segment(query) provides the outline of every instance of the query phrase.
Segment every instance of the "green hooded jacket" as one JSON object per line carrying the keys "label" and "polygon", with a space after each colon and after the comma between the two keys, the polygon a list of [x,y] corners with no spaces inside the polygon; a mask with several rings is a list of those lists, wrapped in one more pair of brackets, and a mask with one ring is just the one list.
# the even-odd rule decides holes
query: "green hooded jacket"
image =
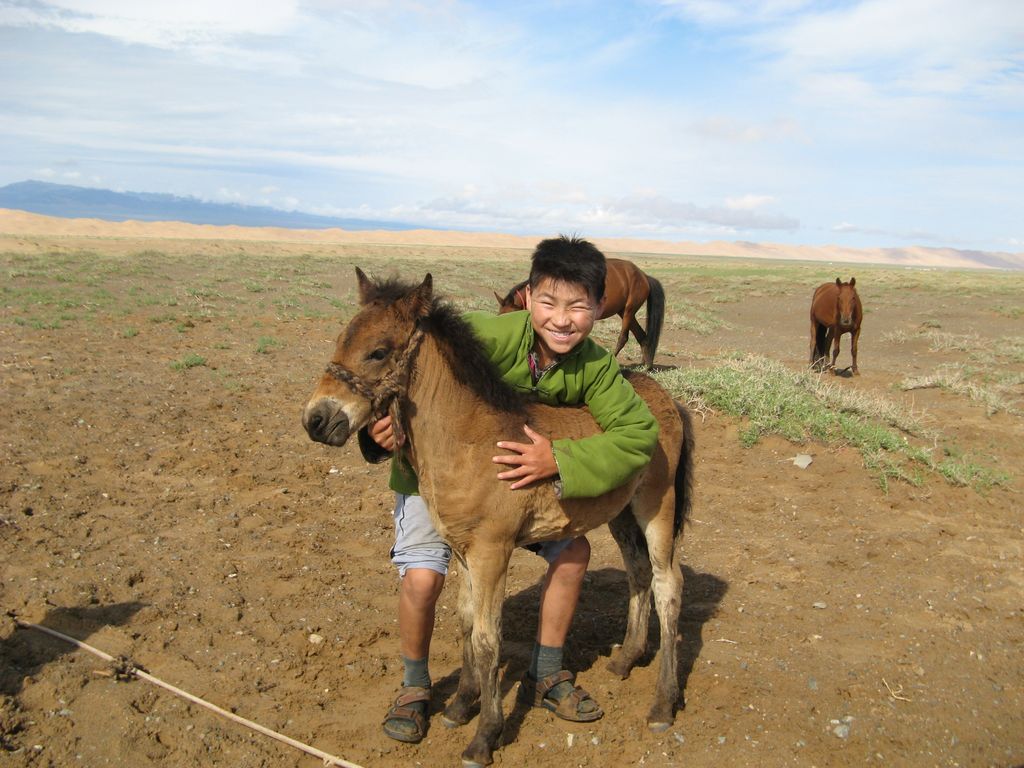
{"label": "green hooded jacket", "polygon": [[[528,358],[535,340],[529,312],[520,311],[501,315],[473,311],[464,315],[502,378],[517,390],[529,393],[538,401],[550,405],[586,405],[603,432],[581,439],[553,439],[553,449],[559,470],[562,498],[586,498],[601,495],[622,485],[649,462],[657,443],[659,426],[646,404],[622,375],[616,358],[588,337],[543,374],[534,386]],[[396,492],[411,495],[418,493],[418,481],[407,461],[399,453],[392,465],[390,488]],[[368,459],[374,459],[371,441],[361,433],[360,442]]]}

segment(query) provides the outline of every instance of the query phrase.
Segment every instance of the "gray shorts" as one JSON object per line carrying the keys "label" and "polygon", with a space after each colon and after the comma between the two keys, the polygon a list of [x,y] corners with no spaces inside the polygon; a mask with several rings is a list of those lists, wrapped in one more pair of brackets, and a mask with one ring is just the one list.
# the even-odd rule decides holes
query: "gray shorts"
{"label": "gray shorts", "polygon": [[[394,511],[395,543],[391,551],[391,561],[398,569],[400,576],[404,576],[407,568],[427,568],[446,576],[451,555],[450,547],[443,541],[433,526],[426,504],[421,496],[396,493],[396,501]],[[551,564],[574,540],[570,538],[556,541],[543,542],[527,547]]]}

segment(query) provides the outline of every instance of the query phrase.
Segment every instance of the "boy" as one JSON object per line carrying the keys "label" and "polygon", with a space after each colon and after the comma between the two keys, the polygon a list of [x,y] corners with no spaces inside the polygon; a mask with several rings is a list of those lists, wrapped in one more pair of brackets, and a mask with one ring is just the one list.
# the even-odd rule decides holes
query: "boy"
{"label": "boy", "polygon": [[[614,356],[588,338],[601,309],[606,271],[604,254],[586,240],[562,236],[540,242],[532,256],[525,311],[499,315],[477,312],[465,316],[503,379],[514,388],[530,392],[537,400],[549,404],[586,404],[603,432],[581,440],[550,440],[524,425],[525,443],[502,441],[496,445],[507,452],[492,459],[499,466],[498,478],[509,482],[512,490],[554,478],[557,492],[564,498],[595,497],[618,487],[647,464],[658,440],[658,425],[644,402],[622,376]],[[386,735],[412,744],[424,738],[430,684],[428,657],[437,601],[445,580],[451,551],[433,528],[414,474],[399,452],[393,462],[390,486],[396,493],[396,540],[391,559],[400,572],[399,633],[404,672],[401,692],[382,723]],[[520,687],[520,696],[532,705],[546,708],[565,719],[582,723],[599,719],[604,712],[562,667],[563,649],[590,557],[590,544],[584,537],[529,546],[550,564],[542,588],[538,631],[530,667]],[[360,433],[360,444],[368,461],[378,461],[396,448],[389,416]]]}

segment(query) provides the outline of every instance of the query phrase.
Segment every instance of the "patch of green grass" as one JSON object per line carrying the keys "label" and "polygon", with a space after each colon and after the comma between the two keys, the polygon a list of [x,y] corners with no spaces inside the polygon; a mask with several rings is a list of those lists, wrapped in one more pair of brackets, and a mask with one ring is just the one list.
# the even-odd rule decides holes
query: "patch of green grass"
{"label": "patch of green grass", "polygon": [[1020,306],[1013,306],[999,305],[992,308],[996,313],[1015,319],[1017,319],[1024,315],[1024,307]]}
{"label": "patch of green grass", "polygon": [[122,338],[132,338],[138,335],[140,331],[136,328],[131,327],[125,328],[122,332]]}
{"label": "patch of green grass", "polygon": [[1009,482],[1009,475],[1005,472],[984,467],[964,456],[958,455],[955,451],[946,450],[946,457],[935,465],[935,470],[952,485],[971,487],[981,491],[988,490],[997,485],[1004,485]]}
{"label": "patch of green grass", "polygon": [[774,434],[798,444],[813,440],[828,444],[846,444],[859,450],[866,468],[874,474],[884,489],[893,478],[918,485],[927,473],[934,473],[957,485],[963,479],[978,491],[1006,481],[1000,474],[969,463],[935,462],[929,449],[916,443],[938,444],[942,436],[925,428],[912,413],[890,401],[839,385],[832,377],[805,370],[793,371],[776,361],[754,355],[731,357],[710,368],[672,369],[653,374],[674,396],[744,419],[740,434],[741,444],[750,447],[767,435]]}
{"label": "patch of green grass", "polygon": [[281,342],[270,336],[263,336],[259,338],[256,349],[256,352],[260,354],[268,354],[273,349],[281,346]]}
{"label": "patch of green grass", "polygon": [[1010,401],[1015,383],[1011,378],[1004,382],[988,385],[970,380],[975,371],[970,367],[958,364],[942,366],[932,373],[906,378],[898,385],[905,391],[920,389],[938,388],[956,394],[965,396],[971,401],[984,405],[989,416],[1002,411],[1016,413]]}
{"label": "patch of green grass", "polygon": [[958,334],[932,331],[924,334],[929,343],[930,351],[957,351],[970,352],[984,345],[981,339],[977,334]]}
{"label": "patch of green grass", "polygon": [[881,335],[880,340],[887,343],[898,344],[903,344],[907,342],[910,337],[906,331],[901,329],[886,332]]}
{"label": "patch of green grass", "polygon": [[195,353],[190,353],[180,360],[174,361],[170,365],[170,367],[175,370],[185,370],[195,367],[204,366],[208,363],[205,358]]}
{"label": "patch of green grass", "polygon": [[687,330],[703,335],[709,335],[719,329],[729,328],[728,324],[719,316],[705,306],[694,302],[674,301],[668,309],[665,326],[669,328]]}
{"label": "patch of green grass", "polygon": [[31,328],[35,330],[55,330],[63,328],[60,321],[56,319],[50,320],[45,320],[38,318],[29,318],[17,317],[14,321],[17,325]]}

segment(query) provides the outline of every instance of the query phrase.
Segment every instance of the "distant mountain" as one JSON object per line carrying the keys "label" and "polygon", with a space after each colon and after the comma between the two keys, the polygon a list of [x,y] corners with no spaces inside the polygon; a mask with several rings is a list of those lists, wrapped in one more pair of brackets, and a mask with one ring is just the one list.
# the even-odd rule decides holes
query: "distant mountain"
{"label": "distant mountain", "polygon": [[156,193],[121,192],[36,181],[24,181],[0,187],[0,207],[65,218],[92,218],[110,221],[176,221],[198,224],[311,229],[340,228],[350,230],[379,230],[402,231],[421,227],[401,223],[327,217],[260,206],[212,203],[195,198]]}

